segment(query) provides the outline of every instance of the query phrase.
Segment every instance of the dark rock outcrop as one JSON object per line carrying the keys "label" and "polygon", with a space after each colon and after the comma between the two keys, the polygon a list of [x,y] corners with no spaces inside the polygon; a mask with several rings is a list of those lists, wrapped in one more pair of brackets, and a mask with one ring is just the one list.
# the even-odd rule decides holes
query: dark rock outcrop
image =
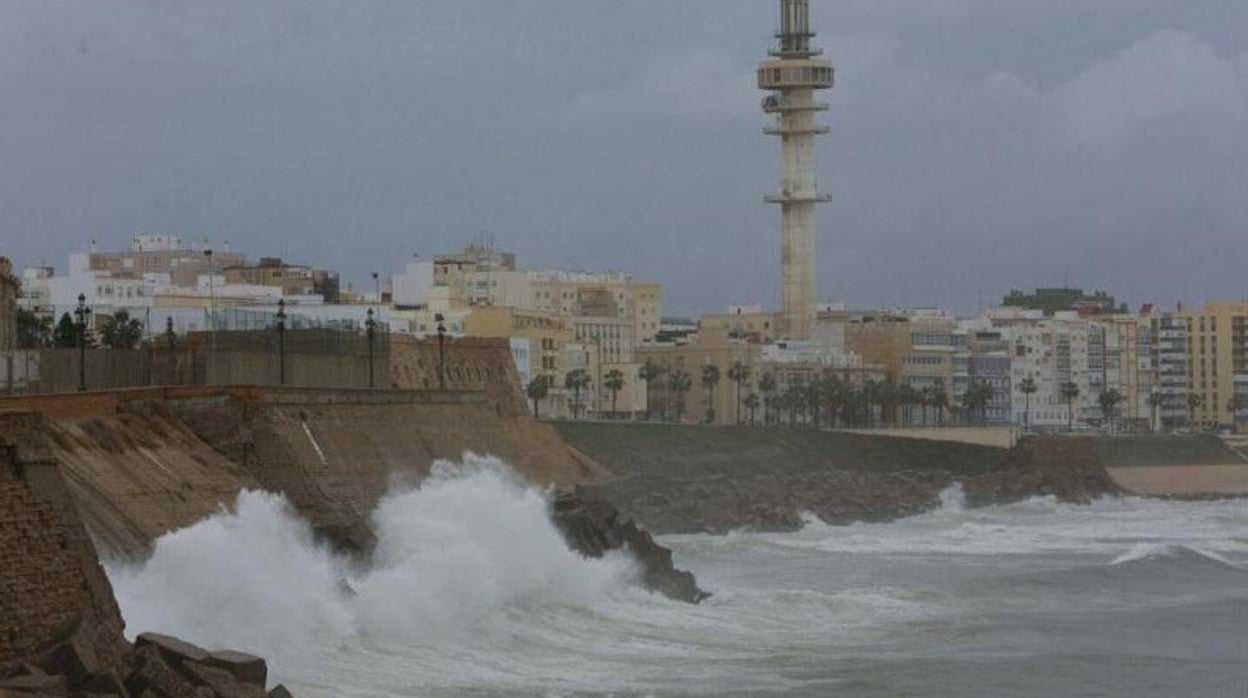
{"label": "dark rock outcrop", "polygon": [[659,545],[649,533],[639,528],[630,520],[624,520],[611,502],[579,489],[556,497],[553,508],[554,519],[571,547],[587,557],[600,557],[612,550],[626,549],[636,557],[642,569],[642,582],[645,587],[675,600],[697,603],[711,595],[699,588],[692,573],[675,568],[670,550]]}
{"label": "dark rock outcrop", "polygon": [[1105,469],[1094,440],[1063,437],[1026,438],[1008,453],[1003,469],[966,480],[963,484],[968,505],[977,507],[1016,502],[1035,496],[1052,496],[1067,502],[1086,504],[1098,498],[1123,493]]}

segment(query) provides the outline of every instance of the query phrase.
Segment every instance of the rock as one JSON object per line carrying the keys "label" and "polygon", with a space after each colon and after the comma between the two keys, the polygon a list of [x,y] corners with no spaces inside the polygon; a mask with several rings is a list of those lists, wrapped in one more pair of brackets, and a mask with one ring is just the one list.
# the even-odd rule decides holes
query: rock
{"label": "rock", "polygon": [[42,696],[68,696],[68,683],[65,676],[53,676],[41,673],[13,677],[0,682],[0,696],[4,696],[11,692],[18,694],[36,694]]}
{"label": "rock", "polygon": [[231,650],[211,652],[204,663],[209,666],[225,670],[231,674],[237,681],[262,687],[267,683],[267,665],[265,659],[252,655]]}
{"label": "rock", "polygon": [[132,660],[132,670],[126,681],[126,689],[133,696],[151,696],[159,698],[213,698],[212,690],[205,687],[197,687],[190,684],[167,664],[161,651],[156,645],[146,644],[134,653]]}
{"label": "rock", "polygon": [[711,595],[699,588],[693,575],[686,571],[677,570],[673,565],[671,551],[657,544],[649,533],[640,529],[632,521],[622,522],[618,511],[608,500],[590,495],[579,487],[577,491],[557,496],[553,506],[554,520],[561,530],[570,547],[588,557],[600,557],[610,550],[627,549],[635,555],[642,567],[642,582],[647,589],[661,593],[675,600],[697,603]]}
{"label": "rock", "polygon": [[267,698],[263,686],[239,681],[227,670],[205,664],[189,662],[183,665],[183,674],[195,684],[207,687],[211,690],[215,698]]}
{"label": "rock", "polygon": [[130,693],[126,688],[124,682],[115,670],[109,670],[92,677],[83,684],[83,688],[89,696],[113,696],[117,698],[130,698]]}
{"label": "rock", "polygon": [[81,633],[75,633],[64,642],[58,645],[49,652],[38,662],[47,673],[64,675],[71,686],[80,685],[101,670],[96,654]]}
{"label": "rock", "polygon": [[293,698],[293,694],[287,689],[283,685],[279,684],[268,693],[268,698]]}
{"label": "rock", "polygon": [[209,657],[209,652],[193,644],[174,637],[155,633],[142,633],[136,638],[135,645],[137,651],[149,646],[156,648],[160,653],[162,657],[171,662],[205,662]]}

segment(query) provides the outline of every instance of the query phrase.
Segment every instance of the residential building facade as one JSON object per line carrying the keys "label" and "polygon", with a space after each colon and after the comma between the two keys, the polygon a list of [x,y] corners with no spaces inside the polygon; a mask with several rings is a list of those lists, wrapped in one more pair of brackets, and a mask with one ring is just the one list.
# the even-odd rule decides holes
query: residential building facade
{"label": "residential building facade", "polygon": [[1181,311],[1175,314],[1187,323],[1187,378],[1189,393],[1198,399],[1191,413],[1195,420],[1192,428],[1209,429],[1234,425],[1236,420],[1230,405],[1236,391],[1236,377],[1248,375],[1248,302],[1209,302],[1198,311]]}

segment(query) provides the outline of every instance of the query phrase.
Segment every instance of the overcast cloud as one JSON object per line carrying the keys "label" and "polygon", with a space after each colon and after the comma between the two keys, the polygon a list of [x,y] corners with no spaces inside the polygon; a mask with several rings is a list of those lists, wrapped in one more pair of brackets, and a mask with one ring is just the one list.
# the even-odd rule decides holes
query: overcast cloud
{"label": "overcast cloud", "polygon": [[[373,269],[396,270],[409,255],[449,251],[482,234],[517,252],[528,267],[626,268],[665,284],[670,311],[717,310],[731,302],[777,303],[779,213],[760,200],[778,181],[778,143],[764,136],[752,71],[770,43],[775,0],[569,0],[96,2],[0,1],[0,251],[20,264],[63,261],[92,238],[119,247],[136,231],[165,231],[229,241],[239,250],[335,267],[358,283]],[[1015,286],[1060,283],[1106,288],[1134,302],[1248,296],[1248,3],[1237,0],[813,0],[813,21],[839,75],[818,157],[821,186],[838,199],[819,213],[822,294],[854,305],[941,304],[968,311]]]}

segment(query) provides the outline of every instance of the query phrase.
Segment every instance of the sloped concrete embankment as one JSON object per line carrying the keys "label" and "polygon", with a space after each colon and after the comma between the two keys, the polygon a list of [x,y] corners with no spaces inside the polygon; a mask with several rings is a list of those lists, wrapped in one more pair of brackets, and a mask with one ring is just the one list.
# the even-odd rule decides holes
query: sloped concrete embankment
{"label": "sloped concrete embankment", "polygon": [[569,443],[617,475],[613,480],[585,488],[615,504],[625,514],[656,533],[726,532],[734,529],[793,530],[802,525],[801,514],[809,511],[829,523],[886,521],[922,513],[939,505],[942,490],[961,482],[970,505],[1002,504],[1035,496],[1055,496],[1068,501],[1083,502],[1120,491],[1105,472],[1095,448],[1085,443],[1064,439],[1026,439],[1013,449],[865,434],[783,429],[744,429],[642,424],[562,423],[557,426]]}
{"label": "sloped concrete embankment", "polygon": [[[61,465],[71,498],[90,534],[109,556],[142,556],[158,535],[192,524],[231,504],[241,489],[261,489],[283,493],[320,536],[340,548],[367,554],[373,543],[369,517],[377,502],[396,481],[417,484],[437,459],[458,460],[465,451],[497,455],[536,484],[567,491],[575,484],[600,480],[606,473],[567,447],[554,429],[535,421],[512,403],[492,401],[487,393],[467,390],[451,392],[181,387],[0,400],[0,408],[21,408],[46,416],[41,427],[52,459]],[[669,565],[656,573],[677,574]],[[580,548],[586,554],[602,554],[594,549]],[[614,535],[611,540],[637,548]]]}

